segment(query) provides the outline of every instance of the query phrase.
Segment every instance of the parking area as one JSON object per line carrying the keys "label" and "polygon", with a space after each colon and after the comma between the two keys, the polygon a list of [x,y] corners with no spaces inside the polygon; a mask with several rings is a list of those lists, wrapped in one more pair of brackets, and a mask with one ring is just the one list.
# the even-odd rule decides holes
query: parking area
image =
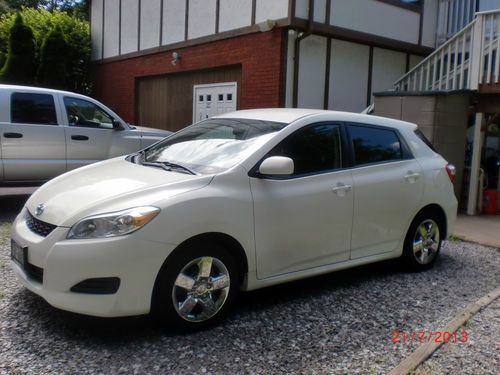
{"label": "parking area", "polygon": [[[0,254],[0,373],[177,373],[355,373],[364,374],[387,373],[418,346],[418,342],[392,343],[393,332],[437,331],[463,308],[500,284],[500,259],[498,250],[466,242],[447,242],[442,249],[442,256],[432,270],[421,273],[407,273],[394,261],[381,263],[240,295],[235,311],[222,325],[203,332],[181,335],[156,328],[147,317],[112,319],[90,318],[54,309],[37,296],[19,286],[9,266],[9,221],[1,224]],[[420,373],[495,373],[500,350],[498,336],[498,301],[477,317],[493,315],[493,320],[472,322],[467,343],[450,343],[436,353]]]}

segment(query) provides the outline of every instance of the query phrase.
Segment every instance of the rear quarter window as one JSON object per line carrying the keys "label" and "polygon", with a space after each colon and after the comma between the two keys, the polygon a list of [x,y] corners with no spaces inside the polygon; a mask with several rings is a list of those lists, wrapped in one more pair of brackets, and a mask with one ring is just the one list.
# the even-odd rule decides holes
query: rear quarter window
{"label": "rear quarter window", "polygon": [[404,154],[402,144],[395,130],[385,128],[381,128],[359,125],[351,125],[349,126],[354,152],[354,164],[357,166],[376,163],[381,163],[401,160],[406,158]]}

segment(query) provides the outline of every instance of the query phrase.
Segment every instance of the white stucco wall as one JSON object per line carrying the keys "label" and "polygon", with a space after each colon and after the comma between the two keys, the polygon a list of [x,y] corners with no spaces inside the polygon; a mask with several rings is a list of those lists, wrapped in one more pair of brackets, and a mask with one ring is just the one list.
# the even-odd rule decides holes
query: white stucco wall
{"label": "white stucco wall", "polygon": [[256,23],[258,23],[269,19],[274,20],[288,17],[288,0],[256,0]]}
{"label": "white stucco wall", "polygon": [[406,54],[401,52],[378,48],[374,48],[373,55],[372,82],[372,93],[393,89],[394,87],[394,82],[396,81],[404,75],[406,67]]}
{"label": "white stucco wall", "polygon": [[248,26],[251,24],[252,12],[252,0],[220,0],[219,30],[221,32],[239,28]]}
{"label": "white stucco wall", "polygon": [[324,108],[324,93],[326,65],[327,38],[319,36],[313,35],[302,40],[300,47],[299,69],[298,82],[298,107],[305,108]]}
{"label": "white stucco wall", "polygon": [[196,38],[213,34],[215,33],[216,7],[216,0],[190,0],[189,5],[188,37],[190,39]]}
{"label": "white stucco wall", "polygon": [[415,44],[418,43],[419,31],[419,13],[406,9],[374,0],[332,0],[331,7],[330,22],[332,25],[402,41]]}
{"label": "white stucco wall", "polygon": [[185,22],[186,0],[164,0],[163,15],[162,40],[162,45],[165,45],[185,40]]}
{"label": "white stucco wall", "polygon": [[146,49],[159,46],[160,40],[161,11],[161,0],[141,0],[140,25],[140,49]]}
{"label": "white stucco wall", "polygon": [[359,112],[366,107],[369,65],[369,46],[337,40],[333,39],[331,48],[329,98],[328,109]]}
{"label": "white stucco wall", "polygon": [[124,54],[137,51],[138,45],[138,27],[139,23],[138,12],[138,1],[134,0],[122,0],[122,6],[121,15],[122,19],[121,32],[121,53]]}

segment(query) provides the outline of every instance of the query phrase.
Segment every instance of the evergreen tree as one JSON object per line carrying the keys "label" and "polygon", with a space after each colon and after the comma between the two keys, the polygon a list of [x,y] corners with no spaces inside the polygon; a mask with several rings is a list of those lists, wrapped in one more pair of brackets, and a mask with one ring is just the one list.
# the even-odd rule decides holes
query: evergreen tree
{"label": "evergreen tree", "polygon": [[66,80],[67,76],[68,59],[71,53],[69,46],[60,27],[57,25],[48,33],[43,42],[41,47],[40,66],[38,73],[38,83],[43,86],[60,89],[64,89],[67,88]]}
{"label": "evergreen tree", "polygon": [[5,83],[20,84],[24,84],[28,85],[33,83],[35,70],[35,43],[33,33],[30,27],[25,25],[20,14],[17,14],[15,21],[10,31],[8,46],[8,51],[5,63],[0,72],[0,82]]}

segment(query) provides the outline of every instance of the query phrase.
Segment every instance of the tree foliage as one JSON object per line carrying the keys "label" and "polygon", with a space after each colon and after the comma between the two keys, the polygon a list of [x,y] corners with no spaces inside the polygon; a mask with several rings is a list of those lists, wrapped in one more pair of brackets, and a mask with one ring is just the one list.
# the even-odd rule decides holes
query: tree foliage
{"label": "tree foliage", "polygon": [[35,64],[35,44],[32,29],[24,23],[21,15],[17,14],[9,31],[8,49],[5,63],[0,72],[0,81],[5,83],[26,84],[32,84],[34,80]]}
{"label": "tree foliage", "polygon": [[[42,45],[45,39],[54,29],[58,28],[61,32],[68,46],[67,50],[62,57],[61,51],[55,51],[57,55],[66,61],[66,84],[64,88],[68,90],[85,93],[89,93],[91,88],[90,85],[89,69],[91,48],[89,24],[85,21],[71,16],[65,12],[56,10],[51,12],[44,8],[37,9],[31,8],[23,8],[20,12],[25,24],[30,27],[33,33],[35,42],[35,60],[36,68],[41,72],[38,67],[41,57]],[[9,34],[10,28],[14,23],[16,15],[11,13],[1,15],[0,22],[0,53],[6,53],[5,47],[9,38]],[[35,82],[40,85],[48,85],[43,80],[41,76]]]}
{"label": "tree foliage", "polygon": [[51,30],[42,43],[40,57],[40,65],[37,77],[38,81],[51,88],[63,89],[67,88],[67,74],[68,58],[71,53],[69,46],[59,26],[57,26]]}

